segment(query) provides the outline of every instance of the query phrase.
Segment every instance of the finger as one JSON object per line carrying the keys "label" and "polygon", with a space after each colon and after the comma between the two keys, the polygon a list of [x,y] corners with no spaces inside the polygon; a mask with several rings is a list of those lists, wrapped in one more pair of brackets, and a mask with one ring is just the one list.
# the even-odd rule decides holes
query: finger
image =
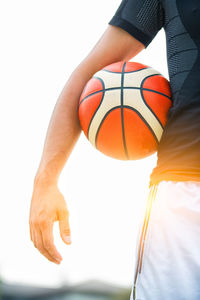
{"label": "finger", "polygon": [[42,233],[38,225],[33,232],[34,238],[34,243],[35,247],[39,250],[40,253],[44,255],[47,259],[55,263],[59,264],[60,262],[61,261],[56,259],[56,258],[49,254],[49,252],[45,249],[43,244]]}
{"label": "finger", "polygon": [[70,244],[71,242],[71,232],[69,222],[69,214],[68,210],[65,210],[59,213],[59,224],[60,234],[62,239],[65,243]]}
{"label": "finger", "polygon": [[49,223],[44,223],[41,228],[41,232],[43,244],[44,249],[50,254],[48,255],[50,255],[57,260],[61,261],[62,259],[62,257],[56,248],[54,244],[53,233],[53,222],[47,222]]}
{"label": "finger", "polygon": [[32,232],[33,242],[36,249],[37,247],[37,250],[41,253],[50,261],[55,262],[52,258],[48,253],[42,253],[40,249],[40,243],[41,245],[40,239],[36,239],[35,236],[34,231]]}

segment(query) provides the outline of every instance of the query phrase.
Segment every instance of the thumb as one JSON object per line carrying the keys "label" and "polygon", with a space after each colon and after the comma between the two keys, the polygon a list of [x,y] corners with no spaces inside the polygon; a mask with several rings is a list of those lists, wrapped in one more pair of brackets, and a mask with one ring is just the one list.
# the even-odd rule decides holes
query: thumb
{"label": "thumb", "polygon": [[59,213],[59,224],[60,234],[63,241],[64,242],[68,244],[71,244],[71,232],[69,222],[69,214],[68,210],[66,210]]}

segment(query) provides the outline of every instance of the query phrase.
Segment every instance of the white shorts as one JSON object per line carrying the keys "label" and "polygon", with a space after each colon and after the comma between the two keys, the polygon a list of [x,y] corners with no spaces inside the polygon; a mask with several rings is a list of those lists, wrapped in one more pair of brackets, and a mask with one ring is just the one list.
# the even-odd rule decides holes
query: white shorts
{"label": "white shorts", "polygon": [[142,218],[138,234],[137,242],[136,261],[134,280],[131,293],[130,300],[200,300],[200,182],[185,182],[163,181],[156,185],[151,186],[149,193],[143,218]]}

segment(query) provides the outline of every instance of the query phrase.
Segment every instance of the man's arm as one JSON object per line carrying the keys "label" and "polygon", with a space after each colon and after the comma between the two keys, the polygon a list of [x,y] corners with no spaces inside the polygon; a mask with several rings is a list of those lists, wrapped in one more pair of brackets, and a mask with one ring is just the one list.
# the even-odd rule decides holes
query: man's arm
{"label": "man's arm", "polygon": [[52,262],[59,263],[62,259],[53,242],[53,221],[59,221],[60,235],[64,242],[68,243],[66,237],[70,237],[69,214],[66,203],[63,196],[58,189],[57,185],[60,174],[81,133],[81,129],[78,117],[78,107],[79,99],[84,87],[93,74],[107,65],[122,60],[129,60],[146,47],[143,44],[124,30],[116,26],[109,25],[102,36],[94,47],[84,60],[80,63],[72,73],[65,85],[58,99],[51,117],[47,132],[42,155],[41,160],[34,179],[33,192],[31,202],[29,222],[31,239],[38,250],[47,258]]}

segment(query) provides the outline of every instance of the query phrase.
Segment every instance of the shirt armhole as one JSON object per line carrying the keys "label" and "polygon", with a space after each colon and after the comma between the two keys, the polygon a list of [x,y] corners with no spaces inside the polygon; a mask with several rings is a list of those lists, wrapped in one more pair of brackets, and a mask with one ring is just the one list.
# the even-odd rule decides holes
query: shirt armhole
{"label": "shirt armhole", "polygon": [[135,38],[140,41],[140,42],[144,44],[145,48],[151,43],[152,39],[152,38],[142,31],[135,26],[131,23],[126,20],[123,19],[117,15],[114,15],[110,21],[107,23],[111,25],[117,26],[123,29],[133,36]]}

